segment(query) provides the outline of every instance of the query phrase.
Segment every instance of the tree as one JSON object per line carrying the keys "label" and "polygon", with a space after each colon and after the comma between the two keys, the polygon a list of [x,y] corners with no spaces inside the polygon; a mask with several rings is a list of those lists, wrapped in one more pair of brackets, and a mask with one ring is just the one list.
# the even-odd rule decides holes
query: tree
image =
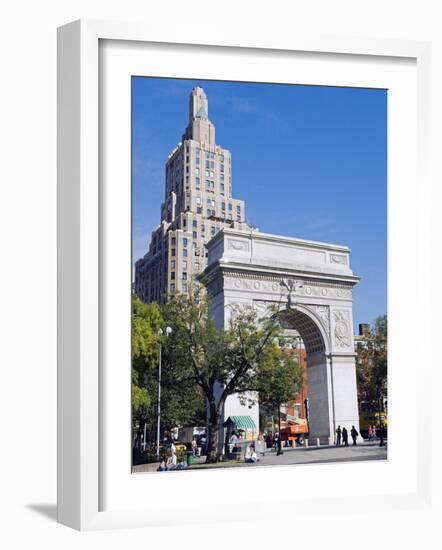
{"label": "tree", "polygon": [[257,383],[260,403],[269,408],[272,412],[277,411],[278,421],[278,431],[281,431],[280,421],[281,419],[280,410],[282,405],[290,401],[300,392],[303,382],[303,374],[301,366],[295,357],[288,354],[279,348],[276,344],[272,344],[274,349],[269,353],[266,354],[259,370]]}
{"label": "tree", "polygon": [[387,344],[388,328],[388,323],[387,314],[376,318],[369,333],[367,333],[364,341],[359,344],[357,351],[357,357],[358,367],[357,371],[358,385],[358,393],[359,403],[364,402],[370,411],[377,411],[379,406],[379,401],[383,404],[387,397],[387,366],[388,348]]}
{"label": "tree", "polygon": [[[161,343],[163,347],[163,362],[167,360],[167,337],[160,337],[160,329],[166,325],[160,308],[156,302],[146,304],[134,296],[132,302],[132,414],[133,424],[138,420],[140,427],[147,423],[150,432],[156,435],[157,413],[158,400],[159,350]],[[192,425],[205,423],[205,402],[198,387],[188,383],[177,387],[173,375],[173,369],[169,368],[163,374],[161,382],[162,395],[161,404],[161,427],[164,432],[178,425]]]}
{"label": "tree", "polygon": [[137,419],[142,425],[152,416],[151,405],[154,399],[155,383],[159,352],[159,330],[163,322],[159,306],[155,303],[145,304],[137,297],[133,295],[132,302],[132,414],[133,424]]}
{"label": "tree", "polygon": [[175,295],[163,309],[165,321],[174,329],[167,343],[167,376],[174,380],[176,385],[192,383],[198,386],[207,403],[208,431],[208,445],[207,462],[217,462],[221,456],[221,448],[219,440],[219,430],[224,404],[228,396],[237,393],[242,394],[243,398],[253,402],[256,398],[253,393],[259,389],[259,369],[269,369],[280,364],[282,358],[274,342],[282,333],[275,313],[259,320],[256,311],[249,307],[231,307],[229,327],[225,330],[217,328],[209,315],[209,304],[207,298],[202,297],[201,291],[191,291],[190,296]]}

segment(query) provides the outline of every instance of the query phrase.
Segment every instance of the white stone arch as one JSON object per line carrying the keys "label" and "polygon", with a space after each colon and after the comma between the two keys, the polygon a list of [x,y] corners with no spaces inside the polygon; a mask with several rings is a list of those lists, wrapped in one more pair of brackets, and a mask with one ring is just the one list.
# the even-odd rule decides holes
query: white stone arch
{"label": "white stone arch", "polygon": [[[209,258],[207,267],[200,279],[207,287],[212,303],[212,314],[218,326],[227,327],[229,318],[228,307],[231,303],[256,307],[262,315],[269,304],[278,305],[281,314],[286,316],[300,334],[306,346],[308,375],[310,437],[315,444],[318,438],[323,445],[333,441],[337,426],[346,427],[349,432],[353,424],[359,432],[359,421],[352,319],[352,288],[359,281],[350,268],[350,250],[346,247],[259,233],[224,229],[208,243]],[[254,417],[258,418],[258,411],[254,410]]]}

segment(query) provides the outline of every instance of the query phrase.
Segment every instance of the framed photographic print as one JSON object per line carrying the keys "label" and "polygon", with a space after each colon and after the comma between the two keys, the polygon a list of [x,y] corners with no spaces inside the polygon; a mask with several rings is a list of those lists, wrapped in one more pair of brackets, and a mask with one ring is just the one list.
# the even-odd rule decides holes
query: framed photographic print
{"label": "framed photographic print", "polygon": [[[336,507],[369,506],[382,495],[380,507],[423,506],[429,497],[430,474],[425,465],[429,458],[420,442],[428,435],[422,425],[428,405],[422,397],[428,373],[417,381],[413,375],[414,359],[402,342],[408,317],[417,317],[429,298],[418,284],[427,261],[418,244],[425,235],[425,157],[421,154],[428,140],[426,89],[429,47],[423,43],[294,38],[278,44],[192,44],[183,38],[151,35],[141,27],[112,23],[76,22],[59,29],[59,521],[79,529],[159,525],[167,523],[227,521],[284,515],[279,505],[289,502],[303,513]],[[188,495],[203,495],[207,506],[184,505]],[[423,327],[416,327],[419,337],[426,338]]]}

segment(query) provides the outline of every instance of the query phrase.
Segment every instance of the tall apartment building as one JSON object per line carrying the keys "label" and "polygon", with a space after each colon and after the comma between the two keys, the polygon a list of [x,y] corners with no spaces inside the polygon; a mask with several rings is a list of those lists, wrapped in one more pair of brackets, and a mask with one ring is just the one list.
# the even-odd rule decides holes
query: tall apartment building
{"label": "tall apartment building", "polygon": [[190,282],[207,266],[207,253],[205,245],[218,231],[225,227],[232,227],[243,230],[250,229],[245,222],[245,208],[244,201],[232,198],[232,164],[230,151],[216,144],[215,135],[215,127],[208,117],[208,100],[203,88],[197,87],[192,90],[189,100],[189,122],[181,141],[168,157],[165,172],[165,190],[164,201],[161,206],[161,223],[152,233],[150,246],[147,254],[136,262],[134,289],[136,294],[145,302],[157,301],[162,304],[172,292],[178,291],[182,293],[188,292]]}

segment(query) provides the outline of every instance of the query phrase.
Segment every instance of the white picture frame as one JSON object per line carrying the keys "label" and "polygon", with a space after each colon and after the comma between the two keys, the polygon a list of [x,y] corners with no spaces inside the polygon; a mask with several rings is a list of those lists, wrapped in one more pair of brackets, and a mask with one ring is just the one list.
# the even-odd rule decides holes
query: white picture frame
{"label": "white picture frame", "polygon": [[[113,489],[112,505],[107,506],[103,485],[111,484],[118,474],[113,463],[103,463],[103,449],[107,448],[105,423],[107,393],[118,391],[115,386],[102,386],[103,365],[100,340],[102,336],[103,304],[107,297],[103,284],[103,232],[108,228],[102,220],[118,201],[118,197],[110,197],[110,202],[103,203],[103,175],[100,171],[100,116],[105,111],[100,94],[101,46],[106,43],[124,44],[126,48],[155,45],[158,61],[161,65],[160,44],[186,55],[195,47],[209,60],[214,51],[227,52],[232,60],[246,53],[279,56],[283,63],[293,53],[318,57],[325,63],[344,59],[362,65],[371,59],[393,63],[405,60],[415,67],[417,87],[416,110],[418,123],[411,140],[401,144],[417,162],[417,179],[406,170],[388,174],[393,182],[401,178],[409,184],[392,223],[397,227],[417,199],[416,221],[417,235],[407,230],[406,235],[417,248],[420,242],[431,242],[428,164],[430,105],[428,98],[430,74],[430,43],[366,39],[346,37],[281,37],[278,43],[267,44],[265,40],[251,43],[246,39],[236,42],[199,45],[191,43],[186,36],[167,36],[146,31],[142,25],[93,21],[78,21],[60,28],[58,36],[58,330],[58,521],[79,530],[148,526],[186,522],[227,521],[238,519],[238,512],[245,519],[257,518],[264,513],[266,494],[259,491],[253,492],[253,507],[250,506],[250,491],[235,498],[235,503],[229,506],[221,499],[214,518],[204,510],[194,519],[167,503],[172,481],[147,476],[120,477],[125,486],[120,493]],[[416,442],[410,444],[414,459],[404,466],[404,475],[413,468],[412,482],[405,492],[386,487],[381,503],[376,487],[365,494],[348,491],[335,500],[318,481],[311,498],[303,498],[302,512],[325,510],[332,506],[346,512],[357,503],[361,510],[376,504],[378,510],[428,506],[431,496],[431,450],[426,442],[430,441],[429,413],[431,404],[424,392],[429,383],[431,361],[428,361],[420,379],[413,386],[416,397],[414,422],[420,425]],[[408,249],[390,250],[390,300],[397,301],[407,284],[426,281],[412,297],[408,296],[410,311],[415,314],[430,309],[430,264],[428,246],[418,250],[419,266],[410,267],[410,273],[399,289],[391,290],[391,281]],[[186,491],[189,481],[219,486],[226,483],[226,474],[237,482],[238,472],[201,472],[199,482],[191,472],[180,478],[173,476],[173,487]],[[130,495],[142,485],[149,488],[149,502],[144,507]],[[251,488],[269,479],[269,469],[246,481]],[[417,329],[423,348],[429,337],[424,322]],[[295,467],[273,469],[274,475],[289,476]],[[393,323],[391,337],[393,342],[401,339],[397,314],[397,329]],[[316,466],[318,480],[332,470],[324,466]],[[399,426],[395,458],[404,446]],[[407,363],[407,359],[397,348],[393,359]],[[320,84],[337,84],[326,72]],[[117,412],[131,428],[124,407]],[[119,149],[126,160],[131,151]],[[123,251],[129,244],[122,238]],[[392,157],[399,151],[390,150]]]}

